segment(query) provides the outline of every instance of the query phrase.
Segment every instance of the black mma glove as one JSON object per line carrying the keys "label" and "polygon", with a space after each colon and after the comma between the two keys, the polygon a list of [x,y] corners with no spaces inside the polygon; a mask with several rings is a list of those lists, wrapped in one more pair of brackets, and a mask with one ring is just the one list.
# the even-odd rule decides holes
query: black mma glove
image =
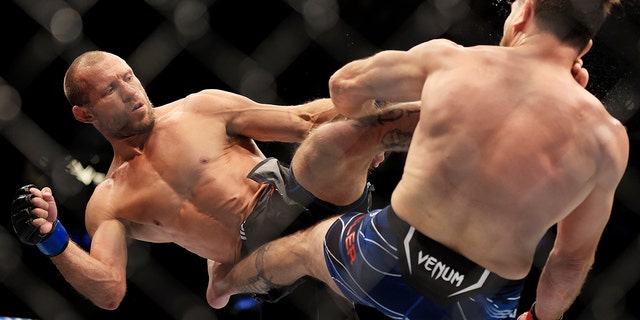
{"label": "black mma glove", "polygon": [[51,257],[59,254],[65,249],[68,244],[69,238],[68,234],[60,222],[57,219],[53,224],[52,231],[46,234],[41,234],[38,226],[33,225],[32,221],[38,217],[31,212],[35,207],[30,200],[34,197],[29,191],[30,188],[38,188],[31,183],[20,188],[16,193],[11,206],[11,221],[15,232],[20,240],[27,245],[35,245],[46,255]]}

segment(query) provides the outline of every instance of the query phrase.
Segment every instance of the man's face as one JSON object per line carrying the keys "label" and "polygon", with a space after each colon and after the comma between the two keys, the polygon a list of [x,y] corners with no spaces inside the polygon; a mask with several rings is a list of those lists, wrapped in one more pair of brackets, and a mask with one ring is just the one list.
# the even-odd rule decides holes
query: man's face
{"label": "man's face", "polygon": [[110,55],[98,63],[82,70],[78,77],[86,86],[89,102],[87,107],[93,116],[93,124],[106,136],[118,138],[124,138],[147,132],[153,127],[154,120],[153,107],[142,85],[127,63],[117,56]]}

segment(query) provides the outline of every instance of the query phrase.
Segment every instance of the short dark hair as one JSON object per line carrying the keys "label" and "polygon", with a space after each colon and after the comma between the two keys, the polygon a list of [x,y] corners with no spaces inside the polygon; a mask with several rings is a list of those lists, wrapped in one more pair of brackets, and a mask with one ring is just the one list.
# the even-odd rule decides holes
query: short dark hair
{"label": "short dark hair", "polygon": [[533,0],[534,7],[534,11],[538,25],[541,30],[549,32],[555,35],[562,41],[580,49],[584,48],[590,39],[592,39],[610,13],[613,5],[620,3],[620,0]]}

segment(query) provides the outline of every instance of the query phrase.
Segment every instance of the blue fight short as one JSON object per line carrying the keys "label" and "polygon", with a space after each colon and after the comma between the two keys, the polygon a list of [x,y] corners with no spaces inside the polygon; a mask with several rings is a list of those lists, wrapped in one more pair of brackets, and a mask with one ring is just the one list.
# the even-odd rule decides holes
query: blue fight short
{"label": "blue fight short", "polygon": [[516,319],[517,307],[525,280],[511,280],[505,279],[479,266],[470,260],[423,235],[397,216],[388,205],[385,209],[374,210],[368,213],[353,212],[343,215],[331,226],[325,238],[325,258],[330,274],[343,294],[353,302],[375,308],[393,319],[449,320],[478,319]]}

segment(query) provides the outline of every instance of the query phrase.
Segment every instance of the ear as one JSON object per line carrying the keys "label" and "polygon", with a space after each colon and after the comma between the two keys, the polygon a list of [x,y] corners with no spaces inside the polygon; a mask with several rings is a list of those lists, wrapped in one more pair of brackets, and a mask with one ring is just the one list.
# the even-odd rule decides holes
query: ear
{"label": "ear", "polygon": [[92,113],[86,106],[74,105],[72,108],[72,112],[76,120],[77,120],[84,123],[89,123],[93,121],[94,117]]}
{"label": "ear", "polygon": [[590,39],[586,46],[583,49],[578,56],[578,59],[582,58],[585,54],[589,52],[593,45],[593,41],[594,40]]}
{"label": "ear", "polygon": [[515,18],[512,24],[516,32],[520,31],[524,31],[526,27],[533,19],[533,12],[534,14],[533,6],[533,2],[530,0],[523,0],[521,7],[518,14]]}

